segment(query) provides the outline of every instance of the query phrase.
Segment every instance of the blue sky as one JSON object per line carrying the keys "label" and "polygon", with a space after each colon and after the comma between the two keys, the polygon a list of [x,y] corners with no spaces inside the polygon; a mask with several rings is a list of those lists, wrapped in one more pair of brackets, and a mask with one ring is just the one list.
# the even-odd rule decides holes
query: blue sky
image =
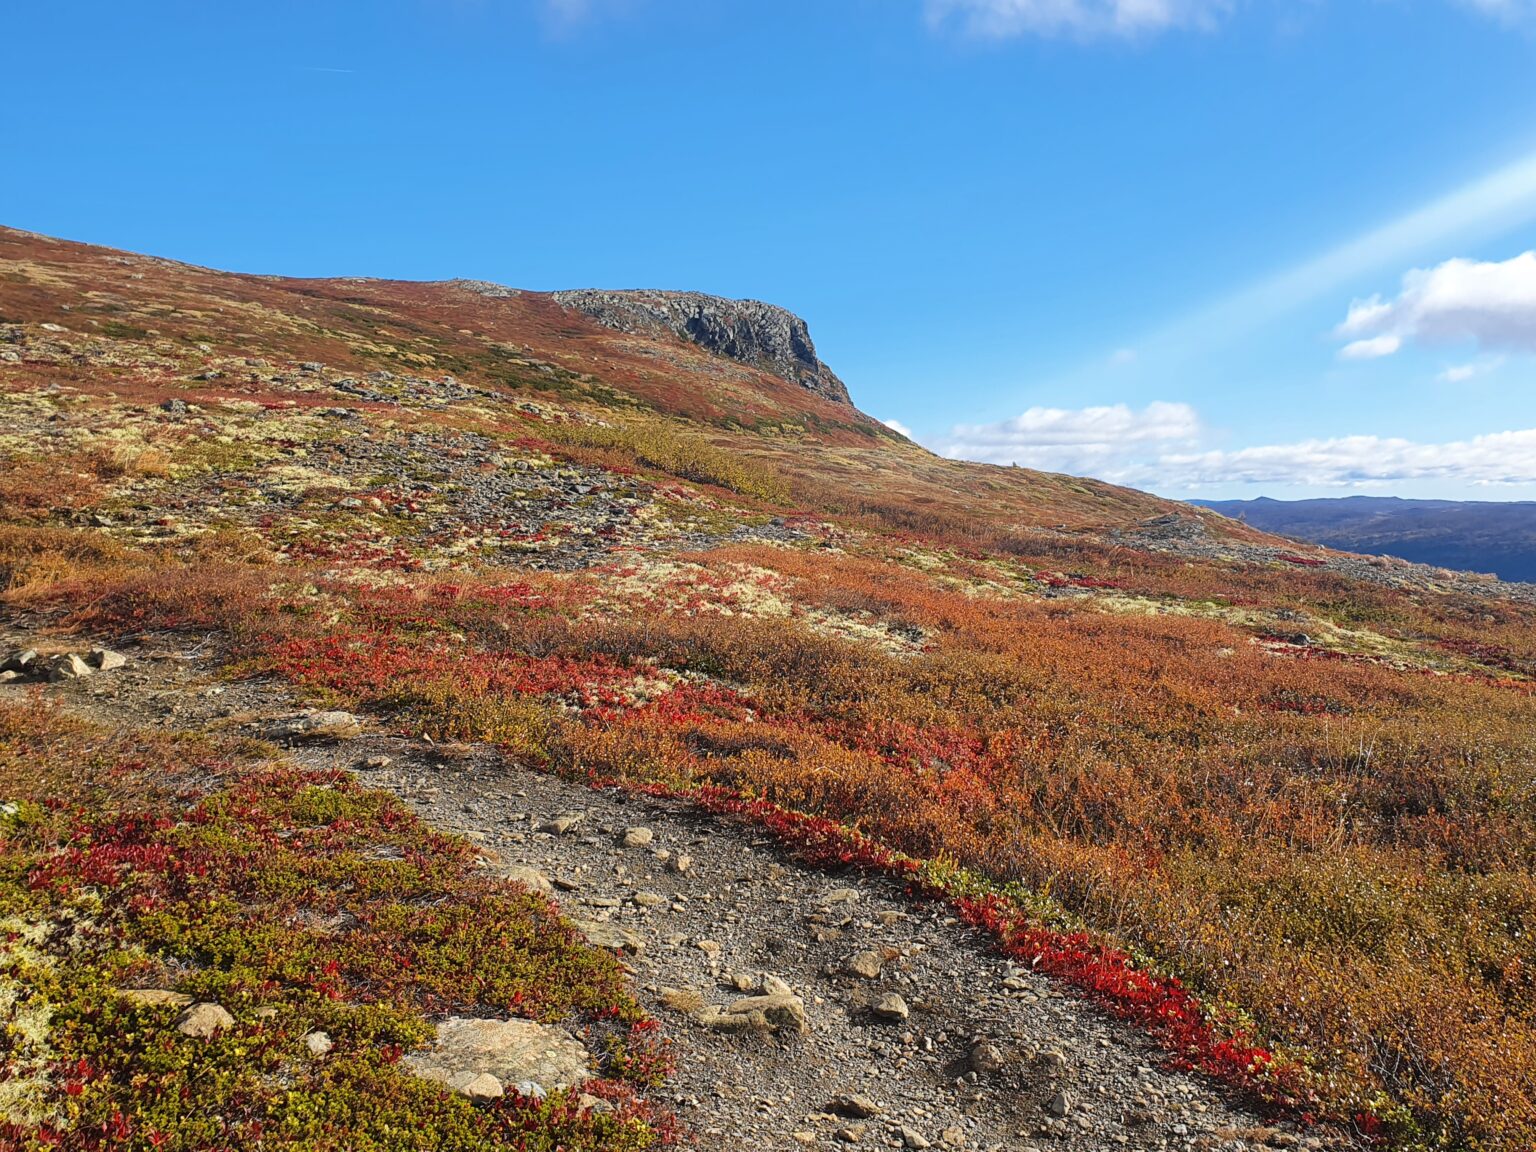
{"label": "blue sky", "polygon": [[530,288],[668,286],[765,299],[797,310],[862,407],[950,454],[1095,474],[1178,496],[1314,495],[1356,492],[1536,499],[1536,256],[1536,121],[1536,0],[272,0],[20,1],[8,11],[0,222],[236,270],[308,275],[483,278]]}

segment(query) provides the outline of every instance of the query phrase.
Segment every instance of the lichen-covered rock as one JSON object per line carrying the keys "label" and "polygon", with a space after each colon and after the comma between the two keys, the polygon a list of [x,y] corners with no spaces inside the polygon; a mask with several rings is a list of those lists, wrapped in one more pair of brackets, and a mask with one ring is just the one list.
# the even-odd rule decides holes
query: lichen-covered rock
{"label": "lichen-covered rock", "polygon": [[316,711],[282,722],[272,732],[276,737],[304,741],[336,741],[352,739],[362,734],[362,723],[356,715],[342,711]]}
{"label": "lichen-covered rock", "polygon": [[190,1006],[178,1018],[176,1026],[179,1032],[189,1037],[200,1039],[208,1039],[235,1025],[235,1020],[228,1011],[218,1004],[204,1001]]}
{"label": "lichen-covered rock", "polygon": [[126,988],[115,991],[119,997],[136,1005],[150,1007],[163,1006],[186,1007],[193,1004],[193,998],[186,994],[164,989],[140,988]]}
{"label": "lichen-covered rock", "polygon": [[[452,1017],[437,1025],[435,1040],[428,1049],[405,1057],[401,1065],[419,1077],[436,1082],[475,1098],[492,1098],[501,1094],[504,1084],[514,1084],[523,1096],[582,1085],[590,1076],[587,1048],[565,1031],[531,1021]],[[524,1090],[525,1085],[537,1087],[538,1093]]]}

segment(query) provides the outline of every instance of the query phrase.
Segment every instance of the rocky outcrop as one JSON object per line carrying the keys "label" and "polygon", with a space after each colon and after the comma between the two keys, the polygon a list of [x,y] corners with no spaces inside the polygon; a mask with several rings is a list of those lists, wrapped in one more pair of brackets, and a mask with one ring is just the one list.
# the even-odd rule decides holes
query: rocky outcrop
{"label": "rocky outcrop", "polygon": [[852,404],[845,384],[818,358],[805,321],[783,308],[757,301],[738,301],[694,292],[573,290],[553,293],[555,300],[564,306],[582,312],[608,328],[653,336],[670,334],[689,341],[714,354],[762,369],[837,403]]}

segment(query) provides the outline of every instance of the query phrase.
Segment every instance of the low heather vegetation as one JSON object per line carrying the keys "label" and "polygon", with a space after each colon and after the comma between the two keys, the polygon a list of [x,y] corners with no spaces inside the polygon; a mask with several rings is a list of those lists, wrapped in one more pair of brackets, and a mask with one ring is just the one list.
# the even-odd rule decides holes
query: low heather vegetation
{"label": "low heather vegetation", "polygon": [[[657,1084],[665,1062],[614,958],[580,943],[544,900],[476,871],[470,846],[429,830],[394,801],[335,774],[304,771],[270,759],[266,748],[222,745],[201,737],[102,731],[43,706],[0,706],[0,795],[4,796],[0,877],[6,1077],[0,1146],[16,1149],[465,1149],[646,1149],[670,1141],[670,1122],[637,1102],[636,1090]],[[581,1109],[568,1091],[533,1100],[513,1093],[482,1107],[401,1070],[400,1056],[431,1038],[429,1015],[515,1015],[576,1025],[604,1055],[610,1078],[583,1086],[616,1105],[611,1111]],[[188,1037],[172,1025],[191,1000],[222,1005],[233,1021],[210,1037]],[[306,1048],[306,1038],[322,1031],[333,1046],[320,1060]],[[140,988],[175,995],[148,1003]]]}
{"label": "low heather vegetation", "polygon": [[[115,265],[71,248],[0,290],[20,358],[0,364],[0,581],[8,614],[129,644],[138,634],[187,629],[224,647],[230,677],[270,677],[419,737],[492,741],[530,767],[678,793],[761,821],[821,862],[893,871],[955,906],[1018,960],[1046,969],[1157,1036],[1175,1054],[1294,1114],[1329,1117],[1403,1148],[1520,1152],[1536,1143],[1536,797],[1531,790],[1536,607],[1483,583],[1306,551],[1100,483],[941,462],[785,385],[647,354],[532,297],[494,302],[444,286],[336,286],[397,319],[388,347],[326,291],[151,266],[131,285]],[[481,1003],[583,1022],[613,1037],[614,1099],[653,1071],[620,1026],[641,1023],[609,963],[587,959],[535,903],[472,876],[466,851],[339,778],[312,779],[240,749],[87,732],[45,711],[4,717],[5,894],[14,961],[55,1012],[47,1068],[37,1115],[81,1145],[217,1147],[209,1115],[322,1148],[365,1096],[444,1147],[545,1138],[572,1147],[643,1147],[667,1131],[633,1107],[598,1118],[469,1106],[403,1083],[389,1054],[418,1038],[424,1013]],[[283,1023],[246,1021],[208,1068],[149,1045],[151,1010],[121,1006],[105,989],[132,978],[284,1009]],[[309,1020],[346,1039],[332,1075],[307,1072],[294,1102],[271,1086]],[[294,932],[285,916],[344,909],[375,926],[372,952]],[[195,331],[156,298],[238,301],[255,333]],[[114,337],[88,309],[62,311],[59,282],[138,301]],[[467,985],[448,958],[488,947],[507,940],[507,964]],[[422,938],[401,931],[400,907],[431,893],[443,899]],[[62,929],[66,915],[95,942],[66,968]],[[391,864],[364,855],[380,841],[401,851]],[[412,979],[381,959],[407,948]],[[10,1135],[43,1146],[49,1126]]]}

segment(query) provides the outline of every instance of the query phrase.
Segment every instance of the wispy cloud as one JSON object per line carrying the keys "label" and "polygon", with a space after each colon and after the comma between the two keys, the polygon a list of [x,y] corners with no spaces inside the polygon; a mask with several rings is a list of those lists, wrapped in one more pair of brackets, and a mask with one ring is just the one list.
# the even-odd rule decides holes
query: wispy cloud
{"label": "wispy cloud", "polygon": [[1536,20],[1536,0],[1457,0],[1464,6],[1509,24]]}
{"label": "wispy cloud", "polygon": [[937,25],[953,27],[968,35],[989,38],[1004,38],[1028,35],[1092,38],[1105,36],[1132,37],[1184,27],[1211,28],[1233,5],[1233,0],[928,0],[927,9],[930,20]]}
{"label": "wispy cloud", "polygon": [[1339,352],[1339,358],[1346,360],[1368,360],[1381,358],[1395,353],[1401,348],[1401,338],[1393,333],[1370,338],[1355,340],[1345,345]]}
{"label": "wispy cloud", "polygon": [[[1073,38],[1083,40],[1141,37],[1178,29],[1212,30],[1239,5],[1239,0],[925,0],[929,23],[976,38],[1007,39],[1028,36]],[[1451,0],[1454,4],[1507,24],[1536,23],[1536,0]],[[1278,19],[1291,15],[1288,3],[1273,4]],[[583,0],[564,0],[578,5]],[[547,0],[558,5],[563,0]]]}
{"label": "wispy cloud", "polygon": [[911,429],[900,421],[893,419],[889,419],[881,422],[887,427],[895,431],[901,435],[911,440],[915,438]]}
{"label": "wispy cloud", "polygon": [[1353,302],[1344,321],[1335,329],[1338,338],[1349,341],[1340,355],[1351,356],[1351,349],[1365,349],[1364,356],[1392,355],[1408,341],[1430,344],[1470,341],[1485,349],[1536,352],[1536,251],[1529,251],[1501,263],[1454,258],[1429,269],[1413,269],[1403,276],[1401,293],[1389,302],[1378,296]]}
{"label": "wispy cloud", "polygon": [[1482,358],[1471,362],[1447,367],[1435,378],[1442,383],[1463,383],[1498,370],[1505,363],[1505,358],[1500,356]]}

